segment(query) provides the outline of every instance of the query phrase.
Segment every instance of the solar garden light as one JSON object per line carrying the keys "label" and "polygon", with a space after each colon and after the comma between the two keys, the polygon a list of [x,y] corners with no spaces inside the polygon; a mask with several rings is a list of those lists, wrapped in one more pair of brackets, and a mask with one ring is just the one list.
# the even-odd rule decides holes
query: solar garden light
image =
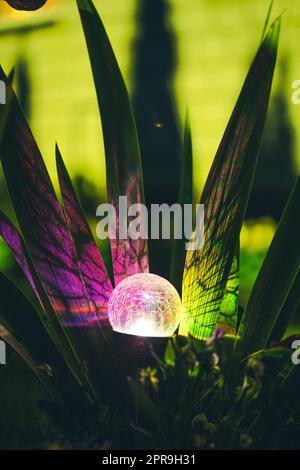
{"label": "solar garden light", "polygon": [[140,273],[128,277],[121,281],[115,288],[110,297],[108,307],[109,320],[113,330],[116,334],[121,351],[126,348],[126,354],[130,354],[132,348],[133,361],[138,362],[143,359],[148,361],[150,356],[149,352],[150,344],[155,348],[155,345],[160,348],[166,344],[166,339],[172,337],[178,326],[180,321],[182,308],[180,296],[174,286],[167,280],[155,274],[144,273]]}

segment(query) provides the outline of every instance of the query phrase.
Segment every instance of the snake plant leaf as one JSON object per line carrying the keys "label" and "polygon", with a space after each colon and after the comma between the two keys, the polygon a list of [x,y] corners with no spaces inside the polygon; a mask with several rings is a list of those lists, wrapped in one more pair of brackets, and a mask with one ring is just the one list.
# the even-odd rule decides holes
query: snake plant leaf
{"label": "snake plant leaf", "polygon": [[300,308],[300,268],[286,299],[278,317],[272,330],[270,337],[269,342],[278,341],[282,340],[287,329],[292,320],[299,318]]}
{"label": "snake plant leaf", "polygon": [[182,204],[193,204],[193,159],[192,136],[191,127],[189,113],[186,111],[183,142],[181,164],[181,172],[179,196],[179,202]]}
{"label": "snake plant leaf", "polygon": [[79,11],[88,49],[95,85],[101,117],[106,159],[107,187],[109,201],[114,207],[116,211],[116,226],[110,234],[112,260],[113,264],[115,285],[128,275],[143,272],[148,272],[149,267],[147,241],[139,236],[136,240],[127,236],[129,221],[120,229],[119,224],[119,196],[127,196],[127,207],[135,205],[137,227],[140,216],[139,205],[144,203],[144,196],[143,179],[139,146],[135,122],[129,99],[128,93],[113,51],[102,22],[91,0],[77,0]]}
{"label": "snake plant leaf", "polygon": [[[34,268],[21,235],[8,218],[0,210],[0,234],[10,248],[17,262],[27,278],[40,302],[41,308],[37,310],[40,320],[54,343],[77,382],[81,385],[86,380],[82,375],[82,371],[80,362],[71,344],[52,307]],[[2,296],[2,306],[7,296],[7,292],[14,288],[7,285],[3,290],[6,294]],[[14,300],[19,297],[17,292],[12,292],[7,298]],[[23,312],[24,308],[14,308],[8,305],[7,312],[13,310]],[[2,285],[5,283],[2,280]]]}
{"label": "snake plant leaf", "polygon": [[200,339],[204,339],[210,336],[215,328],[238,241],[243,219],[247,205],[254,174],[265,122],[277,53],[280,24],[280,17],[271,26],[254,59],[216,155],[202,194],[200,203],[204,204],[204,240],[201,249],[187,252],[183,281],[183,317],[180,327],[179,334],[190,334]]}
{"label": "snake plant leaf", "polygon": [[300,405],[299,398],[300,374],[300,368],[294,364],[287,375],[275,389],[275,393],[273,394],[271,402],[269,405],[267,410],[268,414],[268,419],[266,419],[266,414],[262,413],[258,420],[257,425],[253,428],[253,433],[267,425],[267,431],[269,438],[273,440],[279,436],[285,426],[294,419],[294,417],[298,414]]}
{"label": "snake plant leaf", "polygon": [[5,178],[16,215],[31,258],[36,271],[53,308],[63,325],[86,325],[96,319],[96,312],[92,310],[85,291],[77,261],[76,250],[65,222],[64,216],[57,199],[45,165],[37,145],[26,121],[14,92],[3,71],[0,69],[0,77],[6,84],[10,99],[10,113],[1,141],[1,160]]}
{"label": "snake plant leaf", "polygon": [[91,356],[91,338],[86,331],[86,327],[96,324],[98,326],[97,312],[88,298],[79,267],[76,249],[66,224],[65,217],[57,199],[50,179],[42,157],[10,83],[2,69],[0,69],[0,79],[5,81],[9,106],[9,117],[6,110],[0,113],[0,130],[4,121],[5,125],[0,141],[0,153],[3,170],[8,189],[26,247],[29,253],[33,268],[37,276],[33,278],[36,286],[39,281],[41,288],[39,294],[43,304],[49,315],[55,315],[62,328],[55,331],[59,333],[61,341],[65,341],[66,350],[65,354],[76,378],[85,386],[85,390],[89,397],[95,397],[94,388],[90,379],[90,370],[82,367],[82,363],[86,363]]}
{"label": "snake plant leaf", "polygon": [[[57,316],[67,340],[67,353],[73,353],[73,357],[68,356],[77,379],[83,387],[90,401],[97,399],[97,389],[104,388],[103,375],[99,375],[99,364],[107,363],[107,368],[113,359],[107,352],[108,348],[102,330],[99,326],[97,310],[89,298],[78,263],[76,248],[67,226],[65,216],[59,204],[46,168],[36,143],[22,112],[12,88],[1,70],[0,76],[6,83],[10,105],[10,111],[1,140],[1,159],[5,177],[17,218],[34,268],[43,290],[46,294],[46,300],[41,296],[43,304],[47,310]],[[47,298],[49,303],[46,308]]]}
{"label": "snake plant leaf", "polygon": [[161,421],[159,409],[155,403],[151,398],[146,390],[140,384],[129,376],[128,381],[133,398],[134,404],[136,408],[137,412],[147,417],[155,426],[158,431],[161,427]]}
{"label": "snake plant leaf", "polygon": [[300,263],[300,248],[298,230],[300,223],[299,209],[300,205],[300,175],[296,182],[278,226],[271,244],[255,282],[240,325],[239,332],[239,338],[237,344],[237,348],[244,356],[266,346],[277,320],[281,314],[291,315],[285,310],[284,305],[288,298],[289,292],[293,293],[291,290],[299,271]]}
{"label": "snake plant leaf", "polygon": [[[5,215],[1,211],[0,216],[0,233],[3,238],[12,251],[17,262],[20,266],[33,288],[41,305],[41,309],[38,309],[39,316],[44,325],[76,381],[79,385],[84,387],[89,396],[93,395],[91,388],[90,381],[82,367],[82,363],[74,346],[74,341],[63,327],[43,284],[33,264],[22,236]],[[0,119],[0,149],[8,121],[12,118],[11,112],[14,106],[15,112],[18,116],[23,127],[33,139],[27,124],[18,104],[17,100],[12,88],[12,71],[6,81],[7,102],[6,106],[1,108]],[[0,68],[0,74],[5,78],[4,72]],[[23,143],[26,147],[27,140]],[[12,148],[13,152],[15,147],[13,144]],[[28,152],[31,151],[29,146]],[[36,148],[36,144],[32,146]]]}
{"label": "snake plant leaf", "polygon": [[[0,291],[1,295],[0,314],[0,322],[1,326],[8,330],[13,337],[22,347],[26,353],[26,357],[32,359],[36,364],[40,365],[39,369],[47,372],[47,382],[49,379],[48,375],[55,377],[55,383],[59,385],[76,383],[82,386],[85,380],[79,368],[68,350],[66,339],[61,342],[61,336],[53,335],[53,330],[50,324],[46,324],[45,315],[41,315],[40,313],[14,283],[9,280],[6,276],[0,273]],[[61,348],[55,344],[55,339],[60,339],[59,344]]]}
{"label": "snake plant leaf", "polygon": [[17,263],[24,273],[29,282],[31,286],[34,290],[37,297],[40,301],[39,295],[32,277],[26,257],[24,247],[24,243],[21,235],[8,218],[0,209],[0,234],[3,239],[11,250]]}
{"label": "snake plant leaf", "polygon": [[[182,146],[180,180],[180,184],[178,202],[182,207],[186,204],[193,205],[193,163],[192,140],[189,112],[187,112],[185,117],[184,134]],[[186,254],[185,240],[184,237],[181,239],[173,239],[172,248],[170,272],[170,282],[176,287],[179,292],[181,291],[182,277],[184,266],[184,262]]]}
{"label": "snake plant leaf", "polygon": [[[90,352],[89,359],[89,364],[94,380],[95,386],[101,390],[101,394],[111,397],[111,388],[118,389],[122,394],[124,402],[127,394],[128,385],[122,374],[120,360],[113,348],[112,330],[108,321],[108,300],[112,290],[112,285],[107,273],[106,268],[85,217],[79,201],[64,163],[58,147],[56,147],[56,157],[57,169],[63,204],[67,224],[75,244],[77,253],[79,266],[89,299],[97,313],[98,326],[107,328],[90,328],[87,339]],[[113,406],[116,406],[115,401]]]}
{"label": "snake plant leaf", "polygon": [[47,376],[47,372],[43,371],[43,366],[36,363],[30,354],[25,348],[17,339],[10,330],[9,327],[3,325],[0,319],[0,339],[10,346],[22,359],[34,374],[51,398],[57,399],[55,389]]}
{"label": "snake plant leaf", "polygon": [[66,219],[68,226],[76,247],[79,265],[89,298],[95,307],[99,321],[108,319],[108,300],[112,290],[112,285],[108,276],[107,271],[99,250],[96,244],[75,191],[59,150],[57,146],[56,151],[56,159],[58,176]]}
{"label": "snake plant leaf", "polygon": [[36,310],[33,305],[23,293],[19,290],[17,286],[8,279],[5,275],[0,272],[0,290],[1,294],[0,313],[0,321],[2,325],[7,327],[22,344],[35,360],[40,364],[46,363],[56,367],[61,365],[63,362],[52,340],[44,326]]}
{"label": "snake plant leaf", "polygon": [[273,7],[274,0],[271,0],[268,10],[267,14],[263,28],[261,38],[261,43],[262,43],[265,37],[265,35],[267,31],[270,20]]}

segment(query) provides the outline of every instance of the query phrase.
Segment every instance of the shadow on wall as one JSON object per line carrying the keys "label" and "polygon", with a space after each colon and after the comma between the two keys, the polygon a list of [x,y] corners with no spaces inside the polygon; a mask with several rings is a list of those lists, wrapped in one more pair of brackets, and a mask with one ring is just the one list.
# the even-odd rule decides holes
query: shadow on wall
{"label": "shadow on wall", "polygon": [[263,216],[269,216],[278,222],[281,216],[293,185],[296,179],[295,148],[295,140],[293,128],[290,119],[288,109],[288,99],[285,92],[286,88],[287,66],[286,59],[281,64],[279,69],[280,77],[279,85],[270,107],[262,146],[253,187],[250,198],[247,213],[247,218],[257,218]]}
{"label": "shadow on wall", "polygon": [[[167,0],[140,0],[137,15],[137,24],[138,34],[133,46],[133,103],[141,149],[144,178],[146,202],[148,206],[152,203],[166,203],[171,204],[177,201],[179,182],[180,134],[172,86],[176,65],[176,52],[174,35],[169,23],[169,4]],[[151,270],[166,277],[169,271],[170,247],[169,241],[161,241],[149,240]]]}

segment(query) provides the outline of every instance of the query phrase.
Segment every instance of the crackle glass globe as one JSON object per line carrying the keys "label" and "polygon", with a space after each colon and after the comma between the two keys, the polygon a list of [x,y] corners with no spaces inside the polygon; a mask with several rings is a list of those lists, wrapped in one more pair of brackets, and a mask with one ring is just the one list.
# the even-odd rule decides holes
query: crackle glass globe
{"label": "crackle glass globe", "polygon": [[127,277],[116,286],[111,295],[108,308],[110,323],[114,331],[138,336],[161,337],[167,337],[172,336],[179,324],[181,313],[181,299],[175,287],[167,280],[155,274],[141,273]]}

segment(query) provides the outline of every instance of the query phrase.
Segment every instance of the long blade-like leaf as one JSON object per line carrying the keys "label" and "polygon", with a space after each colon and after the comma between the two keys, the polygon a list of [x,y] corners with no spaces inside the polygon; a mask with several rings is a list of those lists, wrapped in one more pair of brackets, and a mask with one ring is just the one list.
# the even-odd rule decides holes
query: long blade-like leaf
{"label": "long blade-like leaf", "polygon": [[283,338],[286,331],[291,322],[298,317],[298,311],[300,314],[300,268],[287,297],[273,328],[270,337],[269,342],[275,342],[279,341]]}
{"label": "long blade-like leaf", "polygon": [[[193,206],[193,164],[192,141],[190,122],[188,111],[185,120],[184,135],[182,147],[180,181],[180,187],[179,191],[178,202],[183,207],[185,204]],[[185,244],[186,242],[183,236],[181,240],[174,239],[172,245],[172,250],[170,272],[170,282],[176,287],[179,292],[181,291],[182,277],[184,266],[184,262],[186,254]]]}
{"label": "long blade-like leaf", "polygon": [[[0,228],[1,234],[12,251],[16,260],[25,274],[32,286],[41,304],[41,309],[37,310],[36,314],[39,315],[40,320],[56,348],[61,354],[60,359],[57,364],[63,359],[76,380],[82,385],[86,380],[82,370],[81,364],[73,347],[57,317],[37,275],[21,236],[17,230],[5,215],[0,211]],[[3,292],[1,308],[2,319],[8,315],[10,325],[15,325],[12,321],[11,312],[22,312],[22,316],[28,308],[23,307],[31,304],[24,300],[16,287],[11,284],[4,276],[0,274],[0,291]],[[21,325],[20,330],[24,331],[23,317],[19,318],[14,317],[16,322]],[[31,324],[34,319],[28,317],[24,324],[29,326],[30,331],[32,331]],[[42,340],[43,349],[46,343]],[[43,338],[43,334],[39,334],[39,338]],[[18,306],[15,305],[18,301]]]}
{"label": "long blade-like leaf", "polygon": [[59,181],[67,223],[74,241],[78,255],[79,265],[88,294],[89,298],[94,305],[97,311],[97,316],[99,320],[106,320],[108,317],[108,300],[112,290],[112,286],[104,263],[85,217],[79,201],[74,189],[70,178],[58,148],[56,148],[56,158]]}
{"label": "long blade-like leaf", "polygon": [[299,367],[294,365],[291,368],[287,376],[277,384],[272,397],[269,397],[269,401],[266,412],[262,412],[258,418],[256,423],[251,432],[268,435],[269,441],[274,446],[275,439],[279,437],[283,430],[295,417],[299,412],[299,408],[300,404],[299,399],[300,373]]}
{"label": "long blade-like leaf", "polygon": [[4,275],[0,272],[0,294],[1,298],[0,309],[0,321],[1,325],[8,329],[13,336],[23,347],[36,363],[41,364],[45,364],[50,373],[53,366],[58,376],[60,381],[72,382],[72,375],[79,384],[87,386],[85,377],[82,372],[79,362],[77,362],[72,349],[59,324],[55,324],[55,315],[48,316],[43,312],[37,311],[24,294]]}
{"label": "long blade-like leaf", "polygon": [[23,360],[35,375],[45,389],[52,398],[55,398],[56,396],[55,390],[48,378],[45,372],[41,369],[21,343],[17,340],[9,329],[0,322],[0,339],[2,340],[10,346]]}
{"label": "long blade-like leaf", "polygon": [[265,37],[266,32],[268,27],[271,15],[273,7],[274,0],[271,0],[268,10],[266,18],[263,29],[261,37],[261,43],[262,43]]}
{"label": "long blade-like leaf", "polygon": [[[32,263],[21,235],[8,218],[0,210],[0,234],[10,248],[17,262],[23,271],[34,290],[37,297],[41,305],[41,309],[37,311],[40,319],[56,347],[61,354],[77,381],[81,382],[86,380],[82,375],[82,371],[80,362],[55,313]],[[10,290],[7,284],[3,289],[2,306],[7,299],[14,301],[18,298],[17,292],[7,294]],[[11,310],[23,312],[24,308],[14,308],[9,305],[7,309],[8,315]]]}
{"label": "long blade-like leaf", "polygon": [[129,385],[132,393],[134,402],[137,412],[145,416],[155,425],[158,430],[161,425],[159,409],[153,401],[147,392],[138,382],[131,378],[128,378]]}
{"label": "long blade-like leaf", "polygon": [[[96,372],[97,376],[97,383],[101,389],[101,394],[106,393],[111,396],[111,387],[121,390],[121,386],[127,388],[127,384],[123,378],[119,359],[116,355],[111,343],[111,329],[108,319],[108,300],[112,291],[112,287],[103,261],[98,248],[96,245],[77,196],[73,188],[71,180],[68,174],[60,153],[57,147],[56,157],[59,180],[66,218],[68,226],[76,247],[80,269],[90,300],[96,310],[98,320],[100,325],[109,328],[89,330],[91,347],[93,348],[93,356],[98,356],[91,358],[90,364]],[[123,388],[123,393],[126,393]]]}
{"label": "long blade-like leaf", "polygon": [[65,223],[64,216],[58,202],[46,168],[36,143],[22,112],[16,97],[3,71],[1,69],[0,77],[6,84],[11,109],[1,141],[1,159],[4,173],[11,199],[34,266],[53,307],[63,324],[87,324],[94,319],[95,315],[86,296],[76,258],[76,250]]}
{"label": "long blade-like leaf", "polygon": [[0,234],[4,240],[11,250],[14,256],[17,263],[23,271],[31,286],[34,290],[39,300],[40,300],[39,294],[36,288],[26,257],[24,247],[24,243],[20,234],[17,230],[12,223],[0,209]]}
{"label": "long blade-like leaf", "polygon": [[[106,158],[107,186],[109,201],[115,207],[117,219],[115,238],[113,233],[110,233],[115,285],[125,277],[132,274],[148,271],[148,253],[147,242],[140,237],[135,240],[127,237],[126,232],[122,234],[119,225],[120,221],[119,214],[119,196],[127,196],[128,207],[137,203],[137,217],[139,217],[138,209],[139,205],[144,203],[143,179],[139,146],[134,118],[130,104],[127,90],[106,32],[99,16],[91,0],[77,0],[81,20],[85,35],[93,73],[100,111],[101,116]],[[127,221],[124,225],[128,229]]]}
{"label": "long blade-like leaf", "polygon": [[[4,113],[0,114],[1,123],[4,118],[6,125],[1,139],[0,152],[4,174],[13,205],[37,278],[33,278],[36,286],[37,279],[42,289],[40,297],[45,308],[48,301],[50,314],[54,313],[65,331],[58,331],[62,339],[66,339],[67,350],[66,354],[76,376],[86,387],[86,391],[89,395],[94,394],[89,377],[90,371],[81,367],[82,361],[90,361],[91,355],[91,343],[96,344],[96,340],[92,342],[91,337],[85,327],[92,325],[98,325],[97,311],[89,300],[79,267],[76,249],[66,224],[65,218],[56,196],[42,157],[21,109],[15,94],[2,69],[0,69],[0,77],[6,84],[7,94],[10,110],[9,117]],[[78,326],[82,328],[68,328]],[[94,331],[93,338],[97,335]]]}
{"label": "long blade-like leaf", "polygon": [[0,294],[1,298],[0,307],[0,314],[1,322],[4,326],[8,326],[13,334],[26,348],[37,361],[39,363],[47,363],[52,365],[56,365],[63,362],[61,357],[41,321],[37,312],[31,303],[11,281],[4,275],[0,271]]}
{"label": "long blade-like leaf", "polygon": [[180,329],[181,334],[191,334],[199,338],[206,338],[211,335],[215,327],[226,284],[234,257],[254,175],[258,152],[260,147],[266,116],[274,70],[276,60],[278,40],[280,28],[280,19],[277,19],[271,27],[256,55],[248,73],[247,77],[211,168],[200,202],[204,204],[205,216],[204,221],[205,239],[201,249],[187,252],[183,282],[183,302],[184,314]]}
{"label": "long blade-like leaf", "polygon": [[240,325],[239,332],[239,341],[237,345],[238,350],[244,355],[265,347],[270,337],[273,328],[286,300],[298,273],[300,265],[300,251],[299,234],[297,229],[300,225],[300,176],[299,176],[290,197],[262,266],[256,280]]}

